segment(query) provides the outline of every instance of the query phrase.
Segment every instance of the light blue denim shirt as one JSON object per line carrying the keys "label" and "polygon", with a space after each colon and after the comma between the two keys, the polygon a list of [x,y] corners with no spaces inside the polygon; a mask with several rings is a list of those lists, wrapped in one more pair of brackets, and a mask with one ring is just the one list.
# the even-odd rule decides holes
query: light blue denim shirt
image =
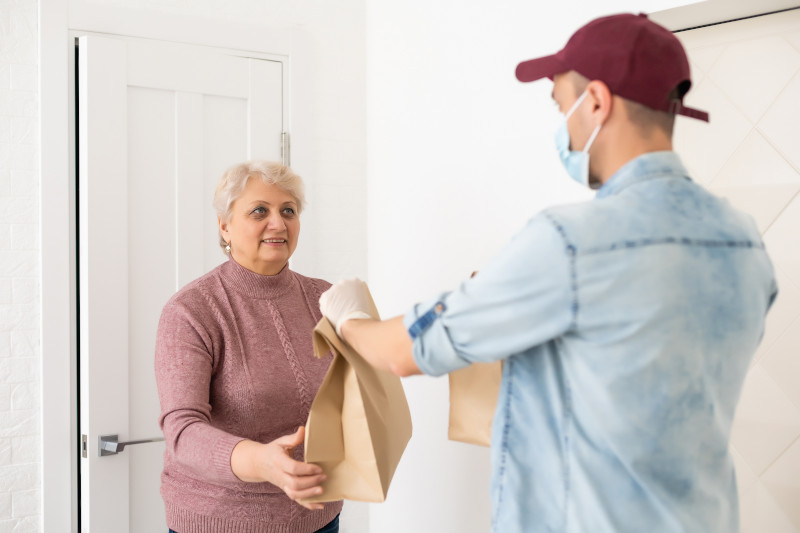
{"label": "light blue denim shirt", "polygon": [[734,467],[727,447],[733,418],[748,365],[763,335],[765,316],[777,292],[772,266],[753,220],[691,181],[675,152],[656,152],[637,157],[618,171],[590,202],[548,209],[534,218],[486,268],[455,290],[414,306],[403,321],[414,339],[414,361],[425,374],[440,375],[479,361],[506,360],[492,435],[492,485],[493,531],[497,533],[536,532],[738,532],[738,505]]}

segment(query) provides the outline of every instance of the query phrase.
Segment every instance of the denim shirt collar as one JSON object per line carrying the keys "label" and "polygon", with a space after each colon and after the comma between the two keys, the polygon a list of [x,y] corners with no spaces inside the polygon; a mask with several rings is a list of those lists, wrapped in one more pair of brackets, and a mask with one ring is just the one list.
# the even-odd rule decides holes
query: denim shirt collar
{"label": "denim shirt collar", "polygon": [[690,180],[688,173],[677,154],[673,151],[660,151],[646,153],[635,158],[624,165],[598,189],[596,199],[614,195],[632,184],[657,178],[668,177],[682,177]]}

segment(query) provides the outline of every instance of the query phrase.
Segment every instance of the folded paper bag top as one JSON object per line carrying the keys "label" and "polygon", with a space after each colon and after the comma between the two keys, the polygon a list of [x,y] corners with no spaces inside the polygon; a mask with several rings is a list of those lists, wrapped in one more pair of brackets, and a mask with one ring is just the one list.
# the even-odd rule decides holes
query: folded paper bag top
{"label": "folded paper bag top", "polygon": [[[313,331],[314,356],[322,357],[333,351],[333,360],[311,407],[306,427],[305,450],[305,462],[320,465],[328,479],[322,484],[323,494],[304,501],[321,502],[345,499],[380,503],[385,500],[391,480],[412,432],[410,412],[400,380],[397,376],[375,369],[347,344],[339,339],[329,321],[323,317]],[[373,316],[379,316],[373,302]]]}

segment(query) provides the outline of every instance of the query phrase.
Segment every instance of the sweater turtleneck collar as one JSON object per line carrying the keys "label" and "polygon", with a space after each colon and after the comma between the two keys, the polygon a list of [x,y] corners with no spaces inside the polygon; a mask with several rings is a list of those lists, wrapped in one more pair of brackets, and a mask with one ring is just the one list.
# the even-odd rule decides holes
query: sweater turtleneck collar
{"label": "sweater turtleneck collar", "polygon": [[289,290],[294,283],[294,277],[287,264],[277,275],[262,275],[249,270],[238,263],[231,257],[221,268],[222,278],[232,286],[237,292],[253,298],[270,299],[281,296]]}

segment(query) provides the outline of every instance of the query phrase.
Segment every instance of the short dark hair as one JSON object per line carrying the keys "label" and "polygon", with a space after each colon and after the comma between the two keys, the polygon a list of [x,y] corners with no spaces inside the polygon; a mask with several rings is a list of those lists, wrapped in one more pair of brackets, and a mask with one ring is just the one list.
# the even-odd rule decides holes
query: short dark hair
{"label": "short dark hair", "polygon": [[662,130],[671,138],[674,130],[675,114],[656,110],[641,104],[622,98],[629,119],[637,128],[643,136],[648,137],[655,127]]}
{"label": "short dark hair", "polygon": [[[642,104],[620,97],[624,104],[629,119],[638,129],[643,136],[649,137],[654,128],[659,128],[671,138],[674,130],[675,114],[663,111],[659,111]],[[591,80],[576,72],[572,79],[576,97],[583,93]],[[684,82],[673,89],[669,96],[669,101],[676,101],[680,103],[690,86],[689,82]]]}
{"label": "short dark hair", "polygon": [[[652,127],[657,127],[662,130],[671,138],[674,130],[675,114],[670,112],[658,111],[638,103],[627,100],[624,100],[629,118],[640,130],[643,135],[648,136]],[[691,84],[688,79],[674,88],[669,95],[669,101],[681,106],[681,104],[684,96],[688,91]]]}

